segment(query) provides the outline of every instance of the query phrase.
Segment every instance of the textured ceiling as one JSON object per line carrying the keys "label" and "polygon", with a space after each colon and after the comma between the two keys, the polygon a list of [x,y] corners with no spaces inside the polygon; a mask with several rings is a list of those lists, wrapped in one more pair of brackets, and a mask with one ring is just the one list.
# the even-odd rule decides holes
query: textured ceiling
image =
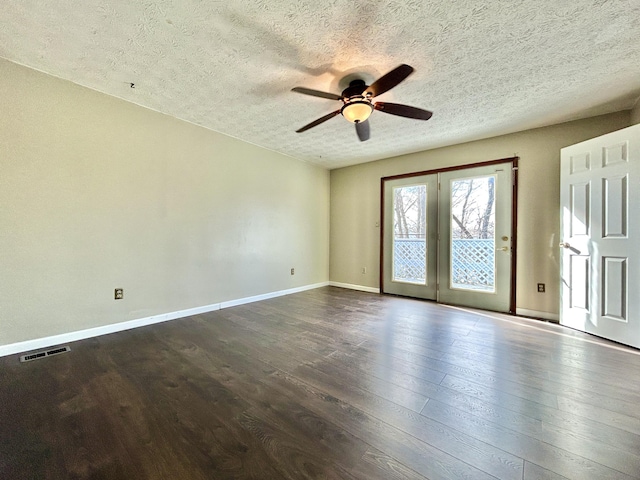
{"label": "textured ceiling", "polygon": [[[333,168],[630,108],[640,94],[640,0],[487,0],[483,1],[417,0],[231,0],[141,0],[3,0],[0,6],[0,56],[62,78],[287,155]],[[353,126],[339,116],[301,134],[294,130],[340,107],[340,102],[291,93],[290,89],[298,85],[339,94],[343,76],[360,72],[370,81],[402,63],[410,64],[417,70],[405,82],[376,99],[418,106],[435,112],[427,123],[375,112],[370,119],[372,140],[359,143]]]}

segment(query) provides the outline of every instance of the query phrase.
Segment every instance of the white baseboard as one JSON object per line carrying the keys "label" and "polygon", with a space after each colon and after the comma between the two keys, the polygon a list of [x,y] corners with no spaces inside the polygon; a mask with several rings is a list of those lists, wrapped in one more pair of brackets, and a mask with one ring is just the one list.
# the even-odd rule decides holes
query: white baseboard
{"label": "white baseboard", "polygon": [[327,286],[331,283],[328,282],[320,282],[322,283],[313,284],[300,287],[263,294],[224,302],[220,304],[222,309],[231,307],[259,301],[277,297],[291,294]]}
{"label": "white baseboard", "polygon": [[62,344],[150,325],[222,309],[286,295],[329,285],[329,282],[318,283],[270,293],[193,308],[137,319],[51,336],[4,345],[0,345],[0,357],[35,350],[43,349]]}
{"label": "white baseboard", "polygon": [[521,316],[537,318],[543,319],[555,322],[559,322],[559,315],[557,314],[526,309],[520,308],[516,308],[516,315],[521,315]]}
{"label": "white baseboard", "polygon": [[367,292],[372,293],[380,293],[380,289],[375,287],[371,287],[353,284],[342,283],[338,282],[330,281],[328,284],[331,286]]}

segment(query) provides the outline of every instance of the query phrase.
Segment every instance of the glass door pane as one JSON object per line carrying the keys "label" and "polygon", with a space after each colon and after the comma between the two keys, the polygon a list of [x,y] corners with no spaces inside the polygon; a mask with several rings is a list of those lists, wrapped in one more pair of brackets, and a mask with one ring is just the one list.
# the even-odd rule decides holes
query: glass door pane
{"label": "glass door pane", "polygon": [[427,185],[412,185],[408,186],[394,187],[393,192],[394,230],[393,241],[393,281],[426,285],[427,256],[426,233],[427,189]]}
{"label": "glass door pane", "polygon": [[479,292],[495,293],[495,175],[483,177],[456,179],[451,180],[450,194],[451,236],[450,234],[451,263],[450,288],[471,290]]}

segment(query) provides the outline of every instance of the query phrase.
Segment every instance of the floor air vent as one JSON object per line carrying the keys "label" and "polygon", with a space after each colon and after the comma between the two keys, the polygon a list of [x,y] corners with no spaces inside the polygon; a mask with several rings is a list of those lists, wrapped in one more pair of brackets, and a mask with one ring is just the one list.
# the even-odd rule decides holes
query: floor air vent
{"label": "floor air vent", "polygon": [[23,355],[19,358],[21,362],[26,362],[46,357],[68,352],[70,351],[70,346],[65,346],[49,350]]}

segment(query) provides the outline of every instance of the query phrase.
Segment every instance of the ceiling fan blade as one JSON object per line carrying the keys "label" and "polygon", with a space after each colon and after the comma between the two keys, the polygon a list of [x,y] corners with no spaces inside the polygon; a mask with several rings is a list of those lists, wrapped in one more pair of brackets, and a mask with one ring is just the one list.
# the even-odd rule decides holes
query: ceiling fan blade
{"label": "ceiling fan blade", "polygon": [[402,64],[386,74],[377,80],[370,86],[366,89],[365,94],[371,94],[371,98],[383,93],[395,87],[409,76],[414,70],[410,65]]}
{"label": "ceiling fan blade", "polygon": [[369,139],[370,137],[370,125],[367,119],[363,122],[359,122],[355,123],[356,129],[357,134],[360,141],[365,141]]}
{"label": "ceiling fan blade", "polygon": [[300,133],[305,131],[318,125],[334,117],[339,114],[340,114],[341,110],[337,110],[322,117],[308,124],[297,130],[296,129],[296,133]]}
{"label": "ceiling fan blade", "polygon": [[342,96],[335,94],[316,90],[303,87],[293,87],[292,91],[303,94],[318,97],[334,100],[342,100]]}
{"label": "ceiling fan blade", "polygon": [[433,114],[432,112],[419,108],[406,105],[392,103],[376,102],[374,106],[375,109],[386,113],[408,118],[423,120],[427,120],[431,118]]}

